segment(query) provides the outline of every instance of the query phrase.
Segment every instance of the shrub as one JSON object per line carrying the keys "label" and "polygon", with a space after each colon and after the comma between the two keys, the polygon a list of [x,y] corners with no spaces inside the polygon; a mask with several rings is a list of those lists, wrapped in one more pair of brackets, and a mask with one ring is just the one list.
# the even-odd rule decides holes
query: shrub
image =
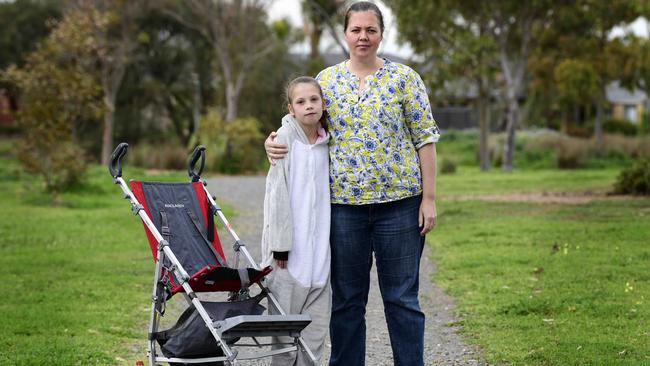
{"label": "shrub", "polygon": [[617,119],[613,118],[609,118],[604,121],[603,126],[603,131],[607,133],[615,133],[622,134],[628,136],[632,136],[636,135],[638,130],[637,126],[633,124],[626,120]]}
{"label": "shrub", "polygon": [[45,190],[55,196],[68,188],[83,182],[87,166],[84,161],[84,151],[72,142],[66,141],[55,144],[46,144],[32,143],[28,140],[26,140],[18,146],[18,157],[21,164],[27,172],[39,175],[43,178]]}
{"label": "shrub", "polygon": [[223,172],[231,173],[252,172],[259,170],[261,163],[264,159],[265,154],[263,144],[265,136],[261,132],[261,123],[254,117],[235,119],[226,125],[225,130],[228,139],[225,152],[221,166]]}
{"label": "shrub", "polygon": [[646,158],[640,158],[631,167],[623,170],[618,177],[614,187],[614,193],[621,194],[650,195],[650,159]]}
{"label": "shrub", "polygon": [[237,119],[229,123],[225,123],[217,109],[210,109],[207,114],[202,117],[199,134],[199,143],[206,147],[206,169],[227,173],[253,172],[258,171],[265,160],[265,155],[263,144],[265,136],[261,132],[261,123],[253,117]]}
{"label": "shrub", "polygon": [[556,166],[561,169],[576,169],[584,166],[584,163],[588,155],[590,148],[590,142],[588,140],[563,136],[557,140],[556,151]]}
{"label": "shrub", "polygon": [[443,174],[451,174],[455,173],[457,168],[457,164],[452,160],[447,158],[443,158],[441,161],[440,168],[440,173]]}
{"label": "shrub", "polygon": [[132,164],[143,168],[152,169],[163,169],[167,170],[180,169],[187,169],[187,163],[189,156],[188,149],[178,143],[166,142],[164,147],[159,143],[143,143],[137,144],[134,148],[130,149],[129,153]]}
{"label": "shrub", "polygon": [[593,134],[593,126],[578,126],[574,124],[571,124],[567,126],[566,130],[566,134],[573,137],[586,138],[590,138]]}

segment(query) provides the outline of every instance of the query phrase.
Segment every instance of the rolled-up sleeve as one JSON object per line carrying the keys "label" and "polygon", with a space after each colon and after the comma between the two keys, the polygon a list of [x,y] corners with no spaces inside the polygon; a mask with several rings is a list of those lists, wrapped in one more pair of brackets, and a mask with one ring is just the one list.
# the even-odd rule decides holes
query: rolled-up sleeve
{"label": "rolled-up sleeve", "polygon": [[425,85],[420,76],[413,70],[411,70],[405,77],[403,104],[405,123],[410,133],[412,141],[416,149],[420,149],[424,145],[437,142],[440,137],[439,129],[433,117],[432,112]]}

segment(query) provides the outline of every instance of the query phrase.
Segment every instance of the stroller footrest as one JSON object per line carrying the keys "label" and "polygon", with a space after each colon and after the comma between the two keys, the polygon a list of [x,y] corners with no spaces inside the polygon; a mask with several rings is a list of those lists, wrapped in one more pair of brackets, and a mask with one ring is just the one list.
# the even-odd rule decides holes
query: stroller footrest
{"label": "stroller footrest", "polygon": [[295,315],[242,315],[229,318],[222,321],[217,321],[212,324],[223,339],[226,340],[242,337],[286,336],[293,337],[299,337],[301,332],[311,321],[311,317],[306,314],[299,314]]}

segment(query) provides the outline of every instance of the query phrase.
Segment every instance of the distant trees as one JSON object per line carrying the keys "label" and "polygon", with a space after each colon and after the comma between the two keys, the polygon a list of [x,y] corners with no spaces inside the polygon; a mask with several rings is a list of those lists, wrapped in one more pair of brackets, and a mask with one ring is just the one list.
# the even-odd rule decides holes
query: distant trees
{"label": "distant trees", "polygon": [[278,44],[275,33],[269,31],[265,22],[266,18],[265,2],[260,0],[239,0],[235,1],[213,0],[186,0],[184,1],[169,1],[161,8],[166,14],[185,26],[196,31],[205,38],[214,49],[221,75],[225,85],[225,113],[224,117],[227,122],[235,120],[238,115],[238,104],[243,85],[253,65],[271,52]]}
{"label": "distant trees", "polygon": [[[343,0],[301,0],[304,29],[293,29],[285,20],[269,21],[266,0],[166,0],[162,1],[92,0],[19,0],[0,3],[0,23],[6,26],[0,34],[0,84],[18,98],[19,112],[18,120],[24,136],[20,156],[28,169],[43,175],[49,191],[59,191],[82,174],[47,176],[65,161],[81,156],[106,162],[116,139],[160,145],[159,141],[174,145],[176,151],[189,150],[201,142],[217,154],[213,168],[231,172],[257,169],[262,159],[261,141],[266,133],[277,128],[285,109],[282,92],[288,78],[297,74],[313,74],[325,66],[319,51],[321,38],[329,32],[336,39]],[[514,1],[386,0],[397,17],[400,34],[422,58],[421,71],[431,90],[434,103],[449,101],[472,102],[478,117],[480,130],[479,159],[483,171],[491,166],[488,138],[493,115],[506,132],[501,161],[503,170],[512,169],[516,127],[533,120],[544,126],[570,128],[579,120],[594,118],[595,138],[602,136],[602,115],[605,111],[604,86],[616,79],[626,88],[650,89],[650,44],[647,39],[630,36],[610,38],[611,29],[650,12],[647,1],[613,1],[579,0],[573,3],[554,0]],[[307,36],[310,54],[297,57],[289,53],[289,47]]]}
{"label": "distant trees", "polygon": [[[499,68],[497,53],[497,45],[490,33],[490,15],[487,2],[466,2],[419,0],[410,1],[402,0],[395,0],[390,2],[397,16],[401,37],[409,41],[416,52],[424,57],[425,78],[431,89],[432,97],[437,101],[450,98],[454,99],[472,87],[476,90],[476,100],[475,107],[477,111],[480,130],[479,149],[479,161],[481,170],[488,170],[491,164],[488,148],[488,140],[490,125],[490,99],[494,96],[495,76]],[[413,19],[427,20],[415,23]]]}
{"label": "distant trees", "polygon": [[50,33],[50,27],[48,23],[53,22],[61,18],[62,14],[62,9],[60,1],[52,0],[47,1],[41,0],[17,0],[6,2],[0,2],[0,24],[2,24],[2,29],[0,32],[0,70],[5,68],[13,64],[22,65],[25,61],[25,57],[36,48],[37,43],[44,38]]}
{"label": "distant trees", "polygon": [[[494,80],[500,84],[500,93],[495,93],[505,107],[505,127],[506,137],[503,151],[502,168],[507,171],[512,169],[515,138],[515,132],[520,122],[522,101],[538,102],[540,109],[547,112],[555,108],[563,110],[562,117],[567,124],[570,110],[595,108],[594,134],[598,144],[602,144],[602,124],[605,100],[605,88],[611,81],[625,79],[627,71],[620,67],[622,59],[638,63],[643,58],[643,52],[629,52],[630,43],[624,47],[617,46],[618,40],[608,37],[613,28],[630,22],[648,10],[646,2],[618,0],[609,2],[590,0],[567,2],[552,0],[487,2],[483,1],[405,0],[389,0],[389,4],[397,16],[401,37],[412,43],[419,54],[425,57],[424,64],[428,75],[434,75],[432,90],[449,89],[449,83],[460,83],[477,89],[476,103],[481,131],[480,152],[482,170],[487,168],[485,140],[486,136],[485,88]],[[629,69],[638,74],[645,68],[639,63]]]}

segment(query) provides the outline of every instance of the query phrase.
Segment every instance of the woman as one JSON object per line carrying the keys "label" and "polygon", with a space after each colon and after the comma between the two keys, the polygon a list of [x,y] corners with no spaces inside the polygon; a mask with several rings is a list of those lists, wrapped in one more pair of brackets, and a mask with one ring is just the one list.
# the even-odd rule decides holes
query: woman
{"label": "woman", "polygon": [[[317,78],[324,92],[331,138],[329,148],[330,162],[331,224],[330,228],[332,305],[330,336],[332,344],[330,365],[363,365],[365,360],[365,314],[373,252],[375,257],[395,365],[423,365],[424,316],[418,303],[419,265],[425,235],[434,227],[436,219],[435,192],[436,153],[435,145],[440,135],[432,115],[425,88],[420,76],[408,67],[376,56],[384,31],[383,16],[375,4],[363,1],[352,4],[346,12],[344,25],[345,39],[350,51],[350,59],[321,71]],[[269,137],[265,144],[270,159],[282,158],[287,150],[286,146],[273,143]]]}

